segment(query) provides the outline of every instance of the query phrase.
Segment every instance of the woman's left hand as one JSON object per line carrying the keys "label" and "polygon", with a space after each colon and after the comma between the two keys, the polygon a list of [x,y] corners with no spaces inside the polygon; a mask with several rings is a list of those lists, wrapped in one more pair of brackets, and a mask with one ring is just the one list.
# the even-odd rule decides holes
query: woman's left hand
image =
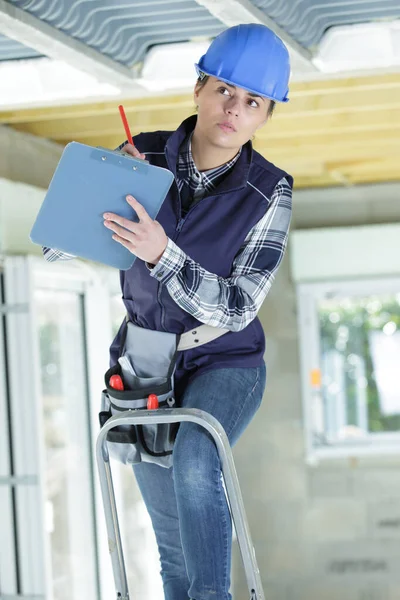
{"label": "woman's left hand", "polygon": [[126,196],[127,201],[132,207],[136,213],[139,219],[138,223],[129,220],[113,213],[104,213],[104,225],[115,232],[112,238],[120,243],[132,252],[136,256],[144,261],[153,264],[157,264],[165,250],[168,242],[168,238],[162,226],[156,221],[152,219],[144,208],[136,199],[131,196]]}

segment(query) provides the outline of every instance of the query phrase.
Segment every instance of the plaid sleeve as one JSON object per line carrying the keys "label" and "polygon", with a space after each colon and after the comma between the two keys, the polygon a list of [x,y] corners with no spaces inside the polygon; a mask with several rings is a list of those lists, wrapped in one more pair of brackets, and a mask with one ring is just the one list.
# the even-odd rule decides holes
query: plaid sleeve
{"label": "plaid sleeve", "polygon": [[54,249],[42,246],[42,250],[44,258],[49,262],[53,262],[59,260],[70,260],[77,257],[74,255],[68,254],[56,249]]}
{"label": "plaid sleeve", "polygon": [[287,244],[292,208],[292,188],[284,177],[275,187],[266,213],[250,231],[234,260],[232,272],[229,278],[222,278],[206,270],[193,260],[169,239],[165,252],[155,267],[150,271],[150,275],[166,285],[170,295],[181,308],[192,315],[201,322],[215,327],[226,328],[232,331],[239,331],[245,328],[256,316],[274,280],[275,274],[282,260]]}
{"label": "plaid sleeve", "polygon": [[125,140],[124,142],[119,145],[119,146],[114,149],[114,151],[118,151],[122,150],[123,147],[127,144],[128,144],[128,140]]}

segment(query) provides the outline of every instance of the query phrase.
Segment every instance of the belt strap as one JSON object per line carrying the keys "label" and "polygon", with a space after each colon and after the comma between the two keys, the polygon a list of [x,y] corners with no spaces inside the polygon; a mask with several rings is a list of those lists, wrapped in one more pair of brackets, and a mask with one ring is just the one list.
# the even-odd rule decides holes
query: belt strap
{"label": "belt strap", "polygon": [[190,349],[207,343],[223,335],[229,331],[229,329],[223,328],[212,327],[208,325],[204,324],[180,335],[180,340],[177,349],[178,351]]}
{"label": "belt strap", "polygon": [[[180,340],[177,347],[177,351],[181,351],[197,347],[207,343],[223,335],[229,331],[230,329],[213,327],[204,324],[180,335]],[[121,349],[120,353],[121,355],[124,342],[125,341],[121,340]],[[128,313],[126,316],[126,321],[130,320]],[[126,334],[126,327],[125,329],[125,336]]]}

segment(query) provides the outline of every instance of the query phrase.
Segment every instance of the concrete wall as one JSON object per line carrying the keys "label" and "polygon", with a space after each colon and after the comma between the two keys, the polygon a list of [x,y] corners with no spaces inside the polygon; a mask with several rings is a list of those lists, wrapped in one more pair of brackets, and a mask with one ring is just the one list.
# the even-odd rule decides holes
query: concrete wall
{"label": "concrete wall", "polygon": [[0,126],[0,255],[6,253],[24,253],[41,254],[41,249],[29,241],[29,234],[44,197],[44,192],[47,188],[62,153],[63,147],[53,142],[31,135],[19,132],[9,127]]}
{"label": "concrete wall", "polygon": [[0,254],[34,254],[41,255],[42,251],[40,246],[31,242],[29,235],[35,220],[45,196],[45,190],[28,184],[11,181],[0,177]]}
{"label": "concrete wall", "polygon": [[41,188],[47,188],[62,152],[63,147],[51,141],[32,135],[19,132],[7,126],[0,126],[0,177],[14,181],[24,183]]}
{"label": "concrete wall", "polygon": [[[289,263],[289,249],[271,291],[260,312],[267,339],[266,359],[268,378],[264,401],[257,415],[234,450],[235,459],[267,600],[399,600],[400,593],[400,457],[384,457],[330,460],[313,467],[305,465],[295,288],[291,279]],[[400,184],[357,189],[337,189],[295,193],[294,226],[302,228],[319,226],[394,222],[400,220]],[[235,598],[249,598],[237,546],[234,553],[234,584]]]}

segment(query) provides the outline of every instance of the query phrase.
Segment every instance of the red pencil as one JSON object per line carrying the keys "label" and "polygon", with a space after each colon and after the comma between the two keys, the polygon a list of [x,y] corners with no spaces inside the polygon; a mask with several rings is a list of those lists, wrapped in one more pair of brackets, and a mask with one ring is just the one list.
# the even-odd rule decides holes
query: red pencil
{"label": "red pencil", "polygon": [[119,110],[124,127],[128,141],[130,144],[134,146],[134,145],[131,133],[129,127],[128,123],[123,106],[119,104]]}

